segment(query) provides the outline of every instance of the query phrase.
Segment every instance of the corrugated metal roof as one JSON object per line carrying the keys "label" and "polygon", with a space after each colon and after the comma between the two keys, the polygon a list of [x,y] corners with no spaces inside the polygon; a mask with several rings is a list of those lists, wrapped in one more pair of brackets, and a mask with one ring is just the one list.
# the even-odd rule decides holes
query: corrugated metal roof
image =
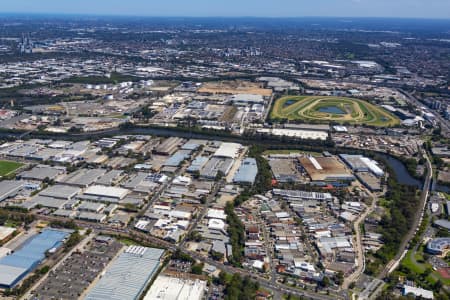
{"label": "corrugated metal roof", "polygon": [[200,171],[203,166],[208,162],[209,158],[204,156],[197,156],[192,162],[190,166],[187,169],[188,172],[193,172]]}
{"label": "corrugated metal roof", "polygon": [[237,143],[229,143],[225,142],[223,143],[222,143],[215,153],[214,156],[219,157],[236,158],[239,150],[242,148],[242,145]]}
{"label": "corrugated metal roof", "polygon": [[191,153],[191,151],[189,150],[179,150],[170,157],[164,162],[164,166],[172,166],[176,167],[180,165],[182,161],[189,158]]}
{"label": "corrugated metal roof", "polygon": [[27,241],[19,250],[16,250],[13,254],[4,257],[0,259],[0,286],[14,286],[22,276],[30,271],[38,265],[41,261],[45,259],[45,253],[49,250],[60,245],[60,244],[69,234],[70,232],[51,229],[44,229],[41,234],[36,235],[29,239]]}
{"label": "corrugated metal roof", "polygon": [[255,180],[258,170],[256,160],[253,158],[246,158],[242,163],[234,177],[233,181],[236,182],[245,183],[249,183],[253,184]]}
{"label": "corrugated metal roof", "polygon": [[87,300],[131,300],[138,299],[144,290],[146,286],[157,270],[160,264],[160,259],[165,250],[159,249],[134,246],[131,246],[117,258],[107,270],[105,274],[85,298]]}

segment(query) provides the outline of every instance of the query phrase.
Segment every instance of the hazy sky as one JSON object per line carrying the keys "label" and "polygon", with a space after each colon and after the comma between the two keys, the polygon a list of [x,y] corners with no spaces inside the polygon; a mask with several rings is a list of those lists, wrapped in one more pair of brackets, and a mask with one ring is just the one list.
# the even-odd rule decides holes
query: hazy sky
{"label": "hazy sky", "polygon": [[275,17],[326,16],[392,17],[450,18],[450,0],[0,0],[0,12],[33,13],[95,14],[106,15],[169,16],[242,16]]}

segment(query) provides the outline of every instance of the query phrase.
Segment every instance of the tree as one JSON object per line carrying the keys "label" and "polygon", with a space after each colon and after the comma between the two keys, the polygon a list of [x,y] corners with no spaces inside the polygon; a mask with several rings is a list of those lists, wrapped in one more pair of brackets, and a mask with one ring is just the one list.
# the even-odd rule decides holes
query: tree
{"label": "tree", "polygon": [[220,261],[222,261],[224,257],[224,255],[222,253],[212,250],[210,254],[213,260]]}
{"label": "tree", "polygon": [[344,281],[344,275],[342,271],[341,271],[337,272],[337,273],[335,277],[335,283],[338,285],[342,285],[342,284]]}
{"label": "tree", "polygon": [[79,133],[83,132],[83,129],[78,127],[73,126],[69,128],[68,131],[70,133]]}
{"label": "tree", "polygon": [[200,233],[199,232],[194,230],[195,231],[192,231],[188,234],[187,239],[187,240],[192,241],[198,242],[202,241],[202,237]]}
{"label": "tree", "polygon": [[197,263],[193,265],[191,269],[191,273],[193,274],[200,275],[203,273],[203,269],[204,265],[203,263]]}
{"label": "tree", "polygon": [[216,181],[220,181],[225,175],[223,171],[219,170],[216,175],[215,180]]}
{"label": "tree", "polygon": [[321,286],[324,287],[328,287],[330,284],[330,279],[326,276],[325,275],[320,283]]}

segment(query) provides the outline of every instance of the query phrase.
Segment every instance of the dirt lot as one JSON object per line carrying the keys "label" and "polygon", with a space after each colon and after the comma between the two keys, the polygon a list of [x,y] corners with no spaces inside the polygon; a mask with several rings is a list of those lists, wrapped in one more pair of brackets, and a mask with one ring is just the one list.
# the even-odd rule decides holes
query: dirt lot
{"label": "dirt lot", "polygon": [[197,91],[200,93],[225,94],[255,94],[265,96],[271,96],[273,90],[269,89],[264,89],[261,84],[247,81],[222,81],[218,82],[212,82],[206,83]]}

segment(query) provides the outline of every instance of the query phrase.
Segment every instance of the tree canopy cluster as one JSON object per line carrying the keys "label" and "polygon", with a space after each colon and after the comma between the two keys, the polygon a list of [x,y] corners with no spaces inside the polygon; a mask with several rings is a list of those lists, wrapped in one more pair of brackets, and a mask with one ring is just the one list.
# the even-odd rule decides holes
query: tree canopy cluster
{"label": "tree canopy cluster", "polygon": [[380,267],[387,264],[396,254],[403,239],[410,229],[416,216],[416,213],[419,208],[420,199],[417,195],[417,190],[415,186],[404,185],[400,184],[395,180],[394,176],[390,176],[387,183],[388,185],[388,191],[386,194],[386,198],[388,205],[387,209],[388,211],[384,214],[379,223],[379,232],[381,233],[384,244],[374,255],[374,261],[367,266],[367,271],[370,275],[378,272]]}
{"label": "tree canopy cluster", "polygon": [[228,202],[226,205],[225,210],[227,217],[228,228],[227,231],[230,238],[230,242],[232,246],[232,256],[228,258],[230,263],[236,266],[240,266],[243,256],[244,252],[245,238],[245,229],[244,225],[234,211],[234,206],[232,202]]}
{"label": "tree canopy cluster", "polygon": [[248,276],[242,278],[239,274],[235,273],[236,274],[231,275],[221,272],[218,279],[219,283],[225,286],[224,295],[225,293],[225,300],[252,300],[256,298],[256,294],[259,289],[259,283],[251,280]]}

